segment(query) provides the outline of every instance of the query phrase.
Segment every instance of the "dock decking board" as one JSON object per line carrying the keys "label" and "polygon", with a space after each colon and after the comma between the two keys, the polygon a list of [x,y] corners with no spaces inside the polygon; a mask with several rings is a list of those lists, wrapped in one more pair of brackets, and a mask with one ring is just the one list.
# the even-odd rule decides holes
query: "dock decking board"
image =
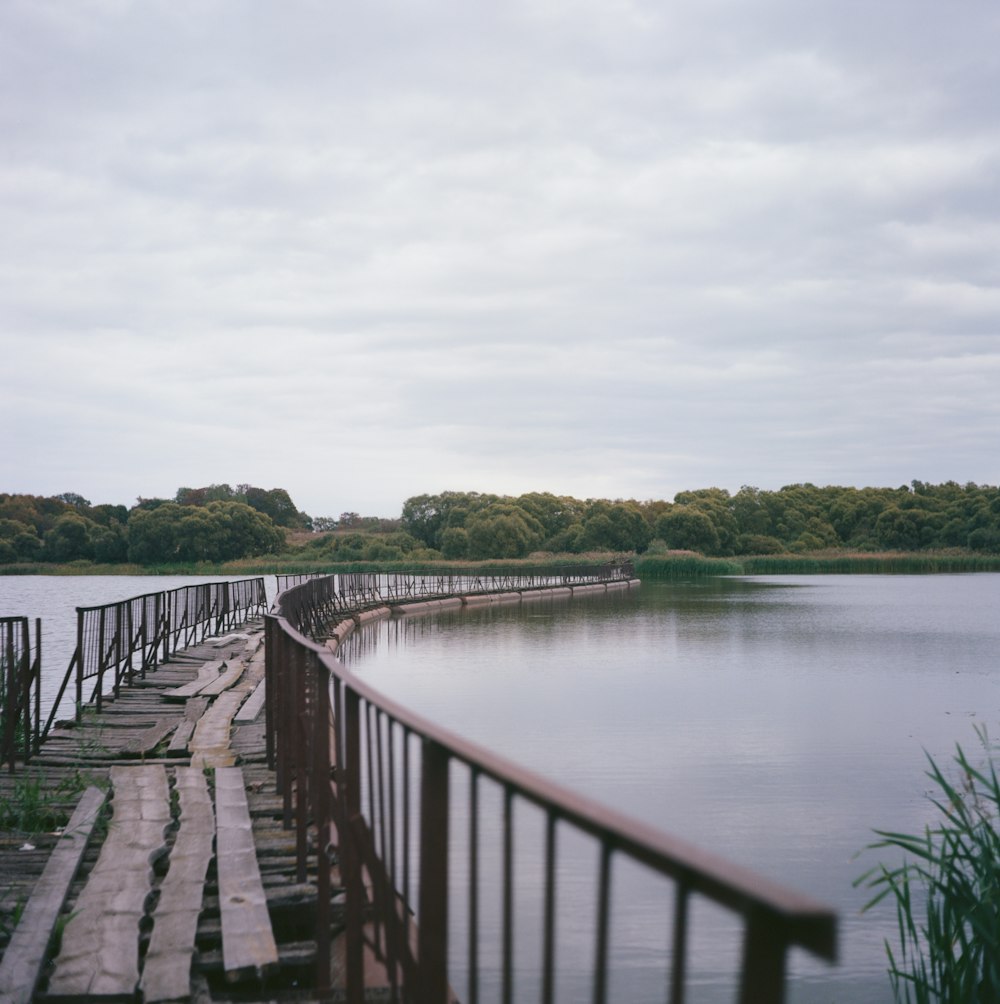
{"label": "dock decking board", "polygon": [[140,985],[146,1002],[174,1000],[190,996],[191,967],[203,897],[205,877],[213,855],[215,822],[211,799],[204,774],[198,769],[178,767],[176,771],[175,790],[179,797],[179,827],[176,840],[170,854],[168,872],[160,888],[159,900],[153,914],[153,928]]}
{"label": "dock decking board", "polygon": [[224,968],[228,979],[237,979],[249,973],[261,974],[278,964],[278,953],[272,930],[258,864],[242,771],[234,767],[218,768],[215,773],[215,789],[217,820],[217,847],[216,860],[223,945]]}
{"label": "dock decking board", "polygon": [[0,964],[0,999],[11,1004],[29,1004],[39,981],[47,950],[59,915],[66,901],[71,884],[79,868],[88,841],[106,797],[106,792],[91,786],[84,792],[59,841],[49,857],[41,877],[33,890]]}
{"label": "dock decking board", "polygon": [[49,986],[50,994],[68,998],[119,997],[133,995],[139,980],[139,924],[145,912],[145,902],[152,888],[152,860],[166,849],[165,834],[171,820],[168,781],[164,767],[156,765],[114,766],[110,771],[113,793],[113,817],[97,863],[87,880],[64,931],[61,948]]}
{"label": "dock decking board", "polygon": [[203,664],[195,679],[180,687],[164,692],[163,697],[169,701],[184,701],[199,694],[203,688],[216,680],[227,664],[221,660],[214,660]]}

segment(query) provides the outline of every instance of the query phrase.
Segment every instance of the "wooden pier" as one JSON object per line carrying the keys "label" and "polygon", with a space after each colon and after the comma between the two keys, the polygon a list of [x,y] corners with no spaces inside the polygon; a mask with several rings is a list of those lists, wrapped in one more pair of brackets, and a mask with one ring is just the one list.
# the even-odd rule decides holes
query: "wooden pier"
{"label": "wooden pier", "polygon": [[0,832],[0,1002],[111,1000],[178,1001],[309,999],[316,945],[308,939],[317,896],[313,872],[305,885],[295,881],[295,834],[283,828],[281,803],[265,761],[263,623],[258,619],[226,637],[209,639],[185,651],[96,710],[86,708],[80,722],[52,728],[36,759],[0,779],[0,798],[73,815],[61,832]]}

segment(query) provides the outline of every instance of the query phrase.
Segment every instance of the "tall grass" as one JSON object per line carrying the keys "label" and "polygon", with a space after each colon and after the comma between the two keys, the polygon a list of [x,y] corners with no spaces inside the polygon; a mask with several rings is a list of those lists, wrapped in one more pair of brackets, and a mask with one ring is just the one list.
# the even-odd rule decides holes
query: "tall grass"
{"label": "tall grass", "polygon": [[960,781],[952,784],[931,757],[929,775],[940,795],[930,798],[939,813],[938,824],[918,836],[878,830],[879,841],[868,848],[905,852],[902,865],[878,865],[855,881],[876,892],[866,910],[889,897],[896,905],[899,944],[898,955],[886,941],[890,980],[896,1000],[908,1004],[987,1004],[1000,1000],[1000,786],[984,728],[977,731],[989,758],[985,767],[975,768],[959,746],[955,757]]}
{"label": "tall grass", "polygon": [[1000,571],[1000,555],[904,552],[853,553],[787,554],[759,556],[744,556],[737,559],[746,574],[916,574],[983,571]]}
{"label": "tall grass", "polygon": [[644,556],[635,561],[636,573],[640,579],[663,579],[688,577],[743,574],[743,566],[735,559],[707,558],[694,552],[675,552],[662,555]]}

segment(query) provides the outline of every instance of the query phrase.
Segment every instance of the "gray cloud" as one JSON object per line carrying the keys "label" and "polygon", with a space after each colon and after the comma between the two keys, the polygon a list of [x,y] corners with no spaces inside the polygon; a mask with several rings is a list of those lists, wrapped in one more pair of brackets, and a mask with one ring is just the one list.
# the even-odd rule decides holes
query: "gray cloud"
{"label": "gray cloud", "polygon": [[6,436],[4,491],[79,491],[97,501],[124,501],[217,480],[281,486],[314,515],[350,509],[394,515],[408,494],[452,488],[649,497],[712,484],[899,484],[913,479],[997,482],[1000,242],[997,12],[988,2],[859,4],[582,2],[369,4],[348,10],[302,0],[276,9],[231,3],[12,0],[0,10],[0,330],[4,353],[0,405]]}

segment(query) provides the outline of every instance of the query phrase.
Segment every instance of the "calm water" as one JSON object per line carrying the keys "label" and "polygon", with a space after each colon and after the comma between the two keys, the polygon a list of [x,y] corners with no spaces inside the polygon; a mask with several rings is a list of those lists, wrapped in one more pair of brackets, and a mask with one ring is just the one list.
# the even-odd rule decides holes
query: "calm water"
{"label": "calm water", "polygon": [[[42,681],[41,696],[44,718],[61,683],[76,645],[77,607],[92,607],[150,593],[168,590],[199,583],[242,579],[249,576],[0,576],[0,616],[26,616],[32,620],[31,634],[34,645],[34,618],[42,618]],[[275,595],[275,576],[265,576],[265,587],[269,602]],[[72,715],[72,693],[68,699],[65,695],[60,715]]]}
{"label": "calm water", "polygon": [[[840,912],[841,962],[836,968],[792,954],[793,1002],[882,1002],[891,1000],[881,939],[895,936],[893,913],[859,914],[866,895],[852,888],[852,880],[878,858],[856,855],[872,838],[872,827],[919,832],[931,817],[923,750],[948,763],[957,742],[971,752],[977,749],[975,722],[1000,732],[1000,574],[911,577],[844,576],[719,579],[679,585],[645,584],[635,593],[487,609],[374,625],[343,653],[346,661],[385,691],[445,725],[578,790],[829,903]],[[660,922],[662,891],[644,899],[643,882],[625,877],[613,928],[626,965],[613,1000],[659,1000],[666,921]],[[693,1000],[728,1000],[712,954],[714,935],[726,925],[717,916],[695,914],[695,951],[708,945],[708,962],[696,962]],[[586,953],[593,941],[582,918],[580,939],[566,950]],[[567,1000],[575,999],[571,974],[564,982]]]}

